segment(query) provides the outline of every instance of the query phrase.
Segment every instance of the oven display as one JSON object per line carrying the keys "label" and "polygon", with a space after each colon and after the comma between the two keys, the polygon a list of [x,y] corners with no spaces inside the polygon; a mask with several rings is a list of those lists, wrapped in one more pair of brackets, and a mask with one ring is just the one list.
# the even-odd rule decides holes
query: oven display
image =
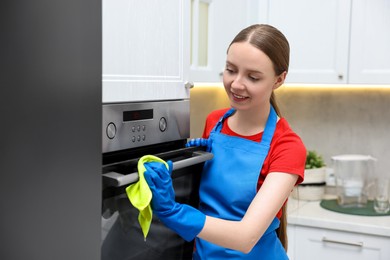
{"label": "oven display", "polygon": [[153,109],[145,109],[147,110],[142,110],[124,111],[123,114],[123,120],[124,122],[141,120],[152,119],[153,119]]}

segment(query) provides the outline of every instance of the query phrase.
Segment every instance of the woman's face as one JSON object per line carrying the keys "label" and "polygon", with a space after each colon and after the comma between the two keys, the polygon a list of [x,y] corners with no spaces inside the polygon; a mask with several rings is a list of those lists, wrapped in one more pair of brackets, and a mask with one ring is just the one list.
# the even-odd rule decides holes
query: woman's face
{"label": "woman's face", "polygon": [[271,95],[273,90],[280,86],[284,81],[286,73],[282,73],[281,75],[275,75],[272,62],[268,56],[263,52],[247,42],[238,42],[232,44],[228,51],[226,65],[223,75],[223,83],[232,107],[238,110],[252,110],[256,111],[269,105]]}

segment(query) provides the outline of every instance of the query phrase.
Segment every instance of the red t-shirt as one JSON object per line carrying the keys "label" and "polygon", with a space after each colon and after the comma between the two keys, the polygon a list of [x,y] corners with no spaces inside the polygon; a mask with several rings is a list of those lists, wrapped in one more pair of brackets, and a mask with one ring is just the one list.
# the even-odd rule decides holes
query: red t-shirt
{"label": "red t-shirt", "polygon": [[[306,156],[306,149],[300,138],[290,127],[288,123],[284,118],[281,118],[277,123],[273,138],[272,139],[270,149],[268,154],[266,157],[261,170],[258,182],[258,189],[259,189],[268,173],[273,172],[285,172],[291,174],[295,174],[299,176],[296,184],[303,182]],[[221,117],[225,114],[228,109],[220,109],[222,110],[217,110],[210,113],[207,118],[203,134],[203,138],[208,138],[210,133]],[[224,121],[221,133],[232,136],[237,136],[254,141],[260,142],[263,132],[250,136],[242,136],[232,131],[227,124],[228,119]],[[280,210],[277,215],[278,219],[282,216],[282,211]]]}

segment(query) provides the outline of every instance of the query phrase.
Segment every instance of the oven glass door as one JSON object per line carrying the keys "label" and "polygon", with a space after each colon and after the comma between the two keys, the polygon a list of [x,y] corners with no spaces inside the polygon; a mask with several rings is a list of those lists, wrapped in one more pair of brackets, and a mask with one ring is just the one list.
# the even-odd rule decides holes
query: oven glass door
{"label": "oven glass door", "polygon": [[[126,196],[125,189],[129,184],[138,180],[138,175],[136,169],[138,158],[110,165],[103,167],[103,181],[102,230],[101,260],[130,259],[149,260],[162,259],[192,259],[192,254],[194,247],[193,242],[187,242],[162,224],[157,217],[153,216],[151,228],[145,241],[138,220],[138,210],[133,207]],[[198,197],[198,193],[200,176],[203,166],[203,162],[212,158],[212,154],[203,151],[195,150],[198,148],[184,148],[176,151],[166,153],[156,154],[160,158],[173,161],[173,169],[172,178],[177,202],[191,205],[197,207],[199,202]]]}

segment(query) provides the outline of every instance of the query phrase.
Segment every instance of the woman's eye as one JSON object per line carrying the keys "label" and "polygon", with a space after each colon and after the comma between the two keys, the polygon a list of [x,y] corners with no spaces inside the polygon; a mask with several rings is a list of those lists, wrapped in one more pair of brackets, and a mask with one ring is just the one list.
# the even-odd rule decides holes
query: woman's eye
{"label": "woman's eye", "polygon": [[233,69],[229,68],[224,69],[229,73],[234,73]]}
{"label": "woman's eye", "polygon": [[251,81],[258,81],[259,79],[259,78],[252,76],[248,75],[250,76],[248,76]]}

